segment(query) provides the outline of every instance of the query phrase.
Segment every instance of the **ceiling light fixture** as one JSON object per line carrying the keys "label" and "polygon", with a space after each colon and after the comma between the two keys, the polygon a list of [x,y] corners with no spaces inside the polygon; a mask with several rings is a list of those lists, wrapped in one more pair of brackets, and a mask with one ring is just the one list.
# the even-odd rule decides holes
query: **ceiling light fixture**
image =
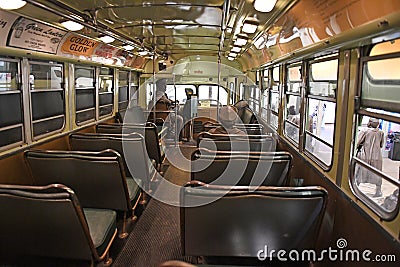
{"label": "ceiling light fixture", "polygon": [[227,55],[230,57],[236,58],[235,57],[239,54],[235,53],[232,52]]}
{"label": "ceiling light fixture", "polygon": [[3,9],[8,10],[12,10],[21,8],[26,5],[26,1],[16,0],[0,0],[0,8]]}
{"label": "ceiling light fixture", "polygon": [[68,20],[67,21],[63,21],[61,22],[62,26],[69,30],[70,31],[78,31],[83,29],[84,27],[83,25],[74,21]]}
{"label": "ceiling light fixture", "polygon": [[133,48],[135,47],[129,44],[125,45],[124,44],[123,49],[124,49],[128,51],[135,49]]}
{"label": "ceiling light fixture", "polygon": [[107,43],[105,44],[111,43],[116,39],[112,37],[107,35],[102,35],[104,36],[100,36],[99,38],[102,42]]}
{"label": "ceiling light fixture", "polygon": [[147,56],[149,54],[148,51],[142,50],[143,51],[139,51],[138,54],[141,56]]}
{"label": "ceiling light fixture", "polygon": [[242,35],[238,35],[236,41],[234,43],[235,46],[244,46],[247,42],[248,41],[247,36]]}
{"label": "ceiling light fixture", "polygon": [[228,56],[228,60],[232,61],[236,58],[231,57]]}
{"label": "ceiling light fixture", "polygon": [[269,12],[274,8],[277,1],[278,0],[255,0],[254,3],[254,7],[257,11],[262,12]]}
{"label": "ceiling light fixture", "polygon": [[258,26],[258,22],[254,20],[248,19],[247,18],[244,22],[242,29],[243,32],[250,34],[252,34],[256,32]]}
{"label": "ceiling light fixture", "polygon": [[239,53],[241,51],[241,47],[237,46],[234,46],[231,50],[231,52]]}

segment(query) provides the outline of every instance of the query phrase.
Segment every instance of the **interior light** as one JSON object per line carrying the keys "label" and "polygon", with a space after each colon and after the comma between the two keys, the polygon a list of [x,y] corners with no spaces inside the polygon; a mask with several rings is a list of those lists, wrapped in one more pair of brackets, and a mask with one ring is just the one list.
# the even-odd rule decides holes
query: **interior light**
{"label": "interior light", "polygon": [[228,60],[232,61],[236,58],[231,57],[228,57]]}
{"label": "interior light", "polygon": [[230,57],[235,57],[239,54],[235,53],[232,52],[227,55]]}
{"label": "interior light", "polygon": [[8,10],[12,10],[21,8],[26,5],[26,1],[16,0],[0,0],[0,8],[3,9]]}
{"label": "interior light", "polygon": [[258,49],[261,49],[265,47],[265,38],[262,36],[261,36],[254,42],[254,46]]}
{"label": "interior light", "polygon": [[274,7],[277,1],[278,0],[255,0],[254,3],[254,7],[257,11],[262,12],[270,12]]}
{"label": "interior light", "polygon": [[66,21],[62,21],[61,23],[64,27],[70,31],[78,31],[83,29],[85,27],[81,24],[70,20]]}
{"label": "interior light", "polygon": [[231,52],[239,53],[241,51],[241,47],[235,46],[231,49]]}
{"label": "interior light", "polygon": [[244,36],[238,35],[236,41],[234,43],[235,46],[244,46],[247,42],[247,38]]}
{"label": "interior light", "polygon": [[127,44],[128,45],[124,45],[123,48],[128,51],[132,50],[135,48],[131,45]]}
{"label": "interior light", "polygon": [[148,54],[148,52],[144,50],[140,51],[137,53],[141,56],[147,56]]}
{"label": "interior light", "polygon": [[242,28],[242,31],[246,33],[252,34],[256,32],[258,25],[257,21],[249,20],[245,20]]}
{"label": "interior light", "polygon": [[116,39],[112,37],[107,35],[103,35],[105,36],[100,36],[99,39],[103,42],[107,44],[107,43],[111,43]]}

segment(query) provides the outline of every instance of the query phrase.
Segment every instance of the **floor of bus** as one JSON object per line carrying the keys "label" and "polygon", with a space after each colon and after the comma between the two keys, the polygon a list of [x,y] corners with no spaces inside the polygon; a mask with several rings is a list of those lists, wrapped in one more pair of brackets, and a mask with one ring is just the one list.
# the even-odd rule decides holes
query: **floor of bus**
{"label": "floor of bus", "polygon": [[[113,257],[114,261],[112,266],[135,266],[139,267],[150,266],[157,266],[165,261],[172,260],[178,260],[192,262],[191,258],[183,256],[181,245],[180,228],[180,214],[179,207],[166,204],[153,198],[146,205],[137,222],[133,225],[133,229],[125,241],[119,241],[120,244],[115,244],[111,253]],[[164,166],[164,179],[178,185],[183,185],[190,180],[190,172],[182,170],[190,167],[190,165],[185,168],[177,168],[166,159]],[[168,155],[168,159],[173,160],[174,155],[180,151],[185,158],[189,160],[191,154],[196,147],[188,145],[181,145],[178,147],[171,146]],[[178,199],[176,195],[166,195],[158,197],[171,197],[171,201],[176,202]],[[180,164],[187,164],[190,162],[180,160]]]}

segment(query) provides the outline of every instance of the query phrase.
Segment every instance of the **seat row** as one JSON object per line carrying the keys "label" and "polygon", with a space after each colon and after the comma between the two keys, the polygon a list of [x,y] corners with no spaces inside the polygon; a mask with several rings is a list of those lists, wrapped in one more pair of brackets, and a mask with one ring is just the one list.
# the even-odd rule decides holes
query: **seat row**
{"label": "seat row", "polygon": [[[157,163],[148,156],[146,140],[139,132],[139,125],[129,133],[122,133],[120,125],[114,125],[114,130],[104,125],[98,125],[98,129],[108,129],[110,133],[74,133],[69,136],[70,151],[40,150],[25,151],[24,156],[35,186],[1,185],[0,190],[1,211],[8,215],[6,219],[0,221],[0,228],[9,230],[1,234],[1,255],[9,258],[22,256],[70,259],[95,262],[103,261],[106,265],[112,263],[108,252],[119,228],[119,238],[128,236],[127,226],[130,221],[136,219],[135,210],[144,195],[142,188],[148,189],[156,171]],[[150,125],[142,125],[141,130],[147,137],[154,127]],[[23,246],[16,241],[16,236],[23,237]],[[27,227],[14,227],[23,223]]]}

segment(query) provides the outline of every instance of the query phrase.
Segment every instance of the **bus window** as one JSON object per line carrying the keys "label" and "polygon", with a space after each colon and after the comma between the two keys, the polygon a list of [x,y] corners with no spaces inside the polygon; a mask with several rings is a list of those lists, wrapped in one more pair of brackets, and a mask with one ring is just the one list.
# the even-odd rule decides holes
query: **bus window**
{"label": "bus window", "polygon": [[[189,88],[193,90],[194,93],[195,91],[195,86],[193,85],[176,84],[175,87],[173,84],[168,84],[167,86],[166,93],[169,99],[174,100],[178,100],[180,104],[184,104],[186,102],[187,98],[185,90],[187,88]],[[176,97],[175,94],[175,88],[176,87]]]}
{"label": "bus window", "polygon": [[209,99],[215,101],[210,102],[212,106],[218,98],[218,87],[219,89],[219,102],[223,105],[227,105],[228,103],[228,93],[226,89],[220,86],[216,85],[200,85],[198,89],[198,95],[199,95],[198,99],[201,100]]}
{"label": "bus window", "polygon": [[30,68],[30,72],[29,76],[31,101],[32,123],[33,137],[37,137],[63,129],[65,122],[65,111],[63,73],[63,65],[51,62],[45,62],[29,61]]}
{"label": "bus window", "polygon": [[276,66],[272,68],[272,72],[271,83],[269,87],[269,92],[270,90],[269,97],[269,119],[268,121],[272,128],[277,129],[278,129],[278,116],[280,101],[280,75],[279,66]]}
{"label": "bus window", "polygon": [[9,59],[0,59],[0,146],[2,150],[12,146],[20,145],[24,140],[23,114],[22,110],[23,110],[21,98],[22,95],[19,80],[20,75],[19,72],[19,66],[18,61]]}
{"label": "bus window", "polygon": [[115,71],[111,68],[102,67],[100,68],[99,81],[99,87],[98,91],[99,99],[99,105],[98,109],[100,118],[110,114],[112,114],[113,110],[114,90],[114,77],[113,72]]}
{"label": "bus window", "polygon": [[286,98],[286,112],[284,130],[285,135],[292,141],[296,144],[300,143],[299,142],[300,116],[301,94],[300,96],[301,82],[301,63],[297,63],[292,65],[287,66],[286,71],[287,75],[286,80],[286,88],[285,92]]}
{"label": "bus window", "polygon": [[[360,103],[356,110],[357,122],[354,140],[355,140],[352,164],[351,184],[357,197],[368,206],[384,220],[392,220],[397,214],[398,206],[400,158],[400,110],[399,106],[400,100],[400,78],[399,74],[400,66],[392,63],[400,61],[400,39],[375,45],[370,51],[371,54],[361,57],[362,69],[362,76],[360,92]],[[381,69],[387,70],[386,74]]]}
{"label": "bus window", "polygon": [[333,142],[335,121],[336,105],[335,92],[337,84],[338,59],[335,55],[334,59],[333,57],[326,58],[326,57],[314,60],[309,63],[308,84],[308,93],[306,97],[307,113],[305,117],[305,136],[306,138],[304,146],[305,150],[311,158],[315,158],[320,161],[326,166],[330,166],[333,152]]}
{"label": "bus window", "polygon": [[120,70],[118,74],[118,110],[121,111],[126,110],[127,107],[129,102],[129,72]]}
{"label": "bus window", "polygon": [[75,66],[75,95],[76,117],[76,124],[80,125],[85,122],[94,121],[95,119],[95,68],[91,67]]}
{"label": "bus window", "polygon": [[268,108],[269,84],[269,71],[270,70],[266,69],[262,71],[263,75],[261,78],[262,84],[262,93],[261,102],[260,107],[261,105],[261,111],[260,113],[262,118],[266,121],[268,120]]}

